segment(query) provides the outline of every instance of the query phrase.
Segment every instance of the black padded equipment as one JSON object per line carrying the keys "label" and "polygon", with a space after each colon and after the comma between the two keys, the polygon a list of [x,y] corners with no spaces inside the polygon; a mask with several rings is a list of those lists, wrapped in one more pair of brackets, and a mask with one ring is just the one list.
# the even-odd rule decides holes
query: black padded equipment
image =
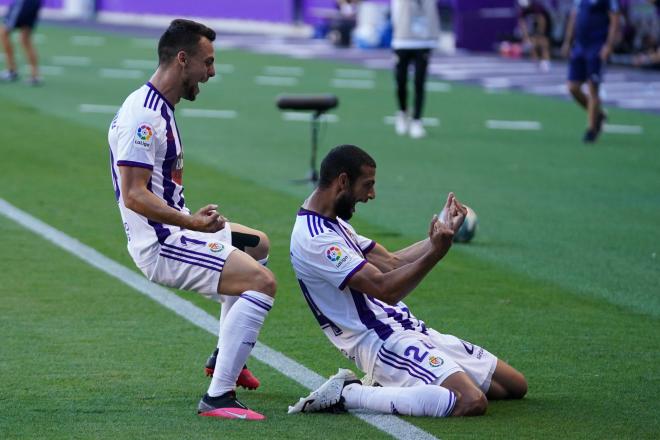
{"label": "black padded equipment", "polygon": [[237,232],[231,232],[232,246],[244,252],[246,247],[255,247],[259,244],[260,240],[259,236],[256,235]]}

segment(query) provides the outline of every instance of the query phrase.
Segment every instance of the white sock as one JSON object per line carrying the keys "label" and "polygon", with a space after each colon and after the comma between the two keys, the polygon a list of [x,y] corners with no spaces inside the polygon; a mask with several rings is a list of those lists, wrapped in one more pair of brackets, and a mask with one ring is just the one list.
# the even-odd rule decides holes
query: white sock
{"label": "white sock", "polygon": [[[235,302],[238,300],[239,296],[222,295],[221,310],[220,314],[219,327],[219,332],[218,337],[217,348],[220,349],[220,345],[222,324],[225,321],[227,314]],[[266,257],[256,261],[260,264],[265,267],[268,262],[268,255]]]}
{"label": "white sock", "polygon": [[215,397],[235,389],[235,383],[256,341],[260,330],[269,311],[274,303],[274,299],[267,295],[256,291],[246,291],[241,295],[228,312],[222,325],[220,338],[222,342],[219,352],[215,370],[208,391],[209,396]]}
{"label": "white sock", "polygon": [[383,413],[416,416],[445,417],[449,416],[453,410],[456,400],[455,394],[448,389],[437,385],[423,385],[412,387],[373,387],[356,384],[348,384],[341,393],[345,400],[344,404],[347,409],[365,409]]}

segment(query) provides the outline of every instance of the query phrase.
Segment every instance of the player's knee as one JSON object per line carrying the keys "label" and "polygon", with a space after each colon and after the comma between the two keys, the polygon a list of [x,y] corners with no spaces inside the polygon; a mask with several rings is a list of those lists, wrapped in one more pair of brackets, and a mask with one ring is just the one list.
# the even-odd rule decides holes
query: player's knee
{"label": "player's knee", "polygon": [[568,89],[570,93],[574,95],[580,93],[581,90],[580,85],[574,82],[569,82],[568,85]]}
{"label": "player's knee", "polygon": [[454,410],[451,416],[480,416],[486,413],[488,405],[488,401],[485,395],[480,392],[475,392],[473,393],[467,393],[459,396]]}
{"label": "player's knee", "polygon": [[528,389],[528,385],[526,379],[523,375],[519,373],[515,379],[511,383],[508,390],[510,399],[522,399],[527,393]]}
{"label": "player's knee", "polygon": [[253,278],[254,285],[253,289],[258,291],[274,298],[276,291],[277,287],[277,283],[275,277],[271,271],[265,268],[261,268],[258,274]]}
{"label": "player's knee", "polygon": [[260,260],[267,258],[269,254],[270,247],[270,243],[269,238],[264,232],[258,231],[259,243],[255,250],[255,259]]}

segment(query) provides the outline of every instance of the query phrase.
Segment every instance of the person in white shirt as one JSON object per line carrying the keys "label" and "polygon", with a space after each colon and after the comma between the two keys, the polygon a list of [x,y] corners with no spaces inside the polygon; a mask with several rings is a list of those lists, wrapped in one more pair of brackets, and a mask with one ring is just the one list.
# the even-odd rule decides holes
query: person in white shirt
{"label": "person in white shirt", "polygon": [[298,213],[291,237],[290,256],[302,293],[323,331],[333,344],[379,387],[363,385],[351,371],[342,369],[318,389],[289,408],[289,412],[338,411],[348,409],[366,409],[386,413],[435,417],[480,415],[485,413],[488,399],[520,399],[527,393],[527,382],[522,374],[484,349],[454,336],[437,332],[418,319],[402,301],[449,251],[453,237],[464,220],[467,210],[452,193],[448,195],[442,220],[435,215],[430,224],[427,238],[397,252],[391,252],[381,245],[357,233],[349,223],[358,202],[365,203],[375,198],[376,163],[364,150],[352,145],[342,145],[331,150],[321,164],[319,185],[304,203]]}
{"label": "person in white shirt", "polygon": [[[421,138],[427,135],[423,124],[422,117],[425,95],[425,85],[429,61],[432,51],[437,45],[440,33],[440,25],[436,0],[391,0],[391,15],[393,31],[392,47],[396,58],[396,62],[394,71],[395,75],[398,111],[395,117],[395,130],[397,134],[402,135],[408,134],[413,138]],[[408,71],[411,63],[414,67],[414,98],[412,115],[408,110]]]}
{"label": "person in white shirt", "polygon": [[158,48],[159,66],[148,82],[128,96],[112,121],[108,135],[113,186],[128,242],[128,250],[135,263],[148,279],[162,285],[197,292],[217,301],[224,301],[219,336],[219,353],[213,366],[213,376],[208,390],[199,403],[198,414],[205,416],[257,420],[265,417],[248,408],[236,399],[235,386],[246,373],[245,362],[256,342],[258,334],[274,301],[276,282],[272,273],[264,267],[269,247],[268,238],[263,232],[229,221],[219,213],[217,204],[209,204],[193,213],[186,207],[183,191],[183,147],[174,113],[175,106],[183,99],[194,101],[200,90],[199,85],[215,75],[214,31],[202,24],[188,20],[178,19],[173,21],[160,38]]}

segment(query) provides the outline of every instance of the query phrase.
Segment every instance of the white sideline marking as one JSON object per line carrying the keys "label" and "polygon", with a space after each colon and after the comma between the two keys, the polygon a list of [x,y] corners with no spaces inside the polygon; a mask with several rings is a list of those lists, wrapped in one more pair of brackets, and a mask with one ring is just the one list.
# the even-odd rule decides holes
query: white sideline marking
{"label": "white sideline marking", "polygon": [[99,47],[105,45],[106,41],[105,37],[95,36],[75,35],[70,38],[71,44],[78,46],[84,46]]}
{"label": "white sideline marking", "polygon": [[604,124],[603,131],[607,133],[630,134],[643,134],[643,126],[627,125]]}
{"label": "white sideline marking", "polygon": [[339,88],[362,89],[373,89],[375,86],[375,82],[370,79],[350,79],[334,78],[331,82],[332,87]]}
{"label": "white sideline marking", "polygon": [[[424,126],[440,126],[440,121],[438,118],[428,117],[423,117],[422,122]],[[396,117],[394,116],[385,116],[383,120],[386,125],[394,125]]]}
{"label": "white sideline marking", "polygon": [[118,111],[119,107],[117,106],[108,105],[88,104],[80,104],[79,108],[79,112],[86,113],[101,113],[114,114]]}
{"label": "white sideline marking", "polygon": [[264,74],[269,75],[295,76],[304,76],[304,69],[300,67],[290,66],[265,66],[264,70]]}
{"label": "white sideline marking", "polygon": [[151,69],[155,70],[157,66],[158,62],[154,60],[132,59],[125,59],[121,61],[121,67],[128,69]]}
{"label": "white sideline marking", "polygon": [[[39,73],[43,75],[50,76],[58,76],[64,74],[64,69],[62,66],[40,65],[39,68]],[[26,74],[30,71],[30,67],[28,65],[24,65],[21,72]]]}
{"label": "white sideline marking", "polygon": [[78,66],[82,67],[91,65],[91,58],[82,56],[77,56],[61,55],[59,56],[52,56],[51,59],[54,64],[70,66]]}
{"label": "white sideline marking", "polygon": [[225,110],[203,109],[191,109],[187,108],[181,110],[182,116],[189,117],[206,118],[229,119],[233,119],[237,117],[237,112],[233,110]]}
{"label": "white sideline marking", "polygon": [[[201,309],[164,288],[150,282],[144,277],[112,260],[90,247],[17,208],[0,197],[0,213],[57,246],[76,256],[86,263],[113,277],[155,301],[190,322],[214,335],[217,335],[219,323],[217,319]],[[258,342],[251,353],[254,357],[310,390],[318,388],[326,379],[313,371],[276,351]],[[398,439],[425,440],[437,439],[432,435],[409,423],[394,416],[350,411],[357,417],[378,429]]]}
{"label": "white sideline marking", "polygon": [[102,78],[119,79],[138,79],[144,77],[144,73],[140,70],[130,69],[120,69],[104,68],[99,70],[99,74]]}
{"label": "white sideline marking", "polygon": [[541,123],[537,121],[513,121],[491,120],[486,120],[486,127],[490,129],[498,129],[521,130],[541,130]]}
{"label": "white sideline marking", "polygon": [[335,69],[335,75],[342,78],[361,78],[365,79],[366,78],[370,79],[374,77],[374,73],[372,70],[358,69]]}
{"label": "white sideline marking", "polygon": [[[282,118],[287,121],[295,121],[310,122],[312,118],[312,114],[308,113],[296,112],[282,112]],[[330,114],[323,114],[319,117],[322,122],[335,123],[339,121],[338,115]]]}
{"label": "white sideline marking", "polygon": [[264,76],[256,76],[255,79],[255,83],[259,85],[278,86],[294,86],[298,84],[298,79],[294,77],[286,77]]}

